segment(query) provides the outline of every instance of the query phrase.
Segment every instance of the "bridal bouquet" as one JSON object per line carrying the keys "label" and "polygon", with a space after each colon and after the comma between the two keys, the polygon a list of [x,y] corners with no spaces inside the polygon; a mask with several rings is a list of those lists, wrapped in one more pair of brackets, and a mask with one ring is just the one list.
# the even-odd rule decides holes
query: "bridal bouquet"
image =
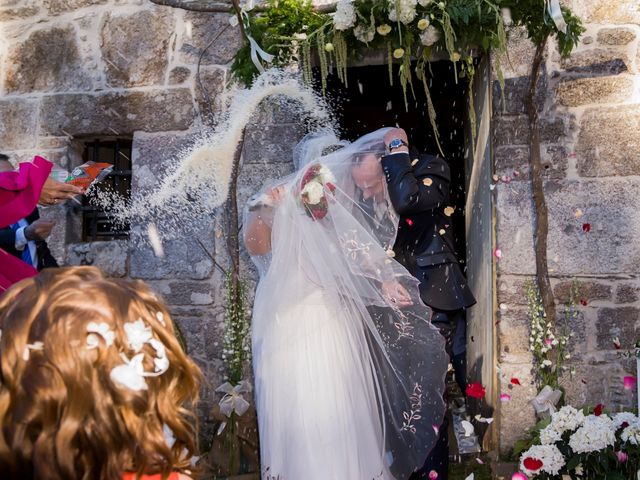
{"label": "bridal bouquet", "polygon": [[328,201],[326,195],[326,190],[333,194],[335,191],[335,178],[332,173],[326,166],[319,164],[314,164],[308,168],[303,177],[301,183],[300,198],[306,214],[314,220],[320,220],[325,217],[328,211]]}
{"label": "bridal bouquet", "polygon": [[520,455],[520,470],[531,479],[594,479],[621,480],[635,478],[640,465],[640,419],[631,412],[622,412],[610,416],[602,412],[602,406],[600,405],[591,410],[578,410],[568,405],[551,415],[551,419],[539,423],[533,441],[533,445]]}

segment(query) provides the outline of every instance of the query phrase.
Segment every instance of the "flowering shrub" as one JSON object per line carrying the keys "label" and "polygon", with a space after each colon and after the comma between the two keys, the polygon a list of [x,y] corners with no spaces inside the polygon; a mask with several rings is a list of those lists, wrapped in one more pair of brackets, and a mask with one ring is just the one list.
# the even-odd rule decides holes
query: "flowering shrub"
{"label": "flowering shrub", "polygon": [[622,412],[610,416],[597,409],[580,411],[569,405],[552,414],[550,419],[539,423],[533,433],[529,448],[522,452],[519,458],[520,471],[532,479],[597,479],[618,480],[635,478],[640,465],[640,418],[629,412]]}

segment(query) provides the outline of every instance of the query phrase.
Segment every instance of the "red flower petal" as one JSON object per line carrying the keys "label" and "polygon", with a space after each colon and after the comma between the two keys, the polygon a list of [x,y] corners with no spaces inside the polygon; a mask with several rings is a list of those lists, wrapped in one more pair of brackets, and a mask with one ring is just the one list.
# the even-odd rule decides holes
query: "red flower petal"
{"label": "red flower petal", "polygon": [[410,226],[412,226],[413,225],[413,221],[411,219],[407,218],[406,220],[405,218],[406,223]]}
{"label": "red flower petal", "polygon": [[583,223],[582,228],[584,232],[589,232],[591,228],[591,225],[588,223]]}
{"label": "red flower petal", "polygon": [[525,457],[523,464],[528,470],[532,471],[536,471],[542,468],[544,464],[541,460],[537,459],[538,458],[527,457],[526,459]]}
{"label": "red flower petal", "polygon": [[603,404],[599,404],[594,407],[594,414],[595,416],[599,416],[602,414],[604,407],[604,405]]}
{"label": "red flower petal", "polygon": [[520,386],[521,384],[519,380],[520,379],[513,377],[515,378],[511,378],[510,383],[514,385],[518,385]]}
{"label": "red flower petal", "polygon": [[584,306],[586,306],[588,304],[587,300],[583,299],[580,299],[580,304]]}
{"label": "red flower petal", "polygon": [[468,385],[466,389],[466,393],[469,397],[476,398],[480,399],[484,397],[486,393],[485,388],[479,383],[473,383]]}

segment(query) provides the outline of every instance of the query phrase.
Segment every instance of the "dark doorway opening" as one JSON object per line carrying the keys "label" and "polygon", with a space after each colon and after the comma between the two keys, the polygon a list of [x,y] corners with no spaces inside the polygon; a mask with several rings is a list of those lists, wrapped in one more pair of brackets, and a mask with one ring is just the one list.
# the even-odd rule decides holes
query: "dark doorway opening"
{"label": "dark doorway opening", "polygon": [[[341,138],[352,140],[377,129],[389,126],[398,126],[406,130],[409,137],[410,145],[420,152],[440,155],[428,114],[427,101],[422,82],[413,76],[413,94],[408,86],[407,95],[407,109],[398,75],[398,65],[394,65],[393,85],[390,84],[388,65],[369,65],[348,68],[348,87],[344,86],[336,76],[331,74],[327,80],[327,90],[330,94],[329,103],[333,105],[341,132]],[[450,166],[452,178],[450,190],[450,201],[456,212],[451,218],[457,256],[465,268],[466,262],[466,243],[464,215],[466,198],[465,155],[465,123],[468,116],[467,95],[468,82],[464,79],[455,79],[452,62],[447,61],[434,61],[426,70],[429,88],[436,115],[442,153]]]}

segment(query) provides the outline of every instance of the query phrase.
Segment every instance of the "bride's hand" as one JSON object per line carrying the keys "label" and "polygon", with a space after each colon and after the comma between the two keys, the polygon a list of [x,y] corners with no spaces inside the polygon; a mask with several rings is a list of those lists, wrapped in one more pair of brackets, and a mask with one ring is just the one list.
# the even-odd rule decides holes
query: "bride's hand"
{"label": "bride's hand", "polygon": [[285,189],[284,185],[280,185],[271,189],[266,193],[269,199],[274,205],[278,205],[283,199],[285,195]]}
{"label": "bride's hand", "polygon": [[393,280],[394,281],[387,281],[382,283],[382,293],[384,297],[392,306],[401,307],[409,306],[413,304],[411,297],[406,288],[397,281]]}

